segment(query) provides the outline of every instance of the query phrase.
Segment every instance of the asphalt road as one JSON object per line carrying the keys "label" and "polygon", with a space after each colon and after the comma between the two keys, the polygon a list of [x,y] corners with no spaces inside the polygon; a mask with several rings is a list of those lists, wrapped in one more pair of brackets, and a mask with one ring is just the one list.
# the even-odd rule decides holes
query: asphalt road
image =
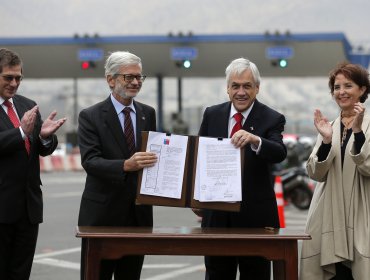
{"label": "asphalt road", "polygon": [[[65,172],[61,173],[42,173],[44,200],[44,223],[40,225],[40,232],[31,276],[31,280],[74,280],[79,279],[80,255],[80,244],[81,240],[75,237],[75,232],[81,195],[84,186],[85,172]],[[204,272],[203,257],[185,256],[147,256],[145,260],[141,280],[164,280],[168,279],[185,280],[191,280],[204,279]],[[199,226],[197,219],[190,209],[166,207],[154,207],[154,225],[163,227],[170,226]],[[290,206],[285,208],[286,223],[287,227],[303,230],[307,211],[301,211]]]}

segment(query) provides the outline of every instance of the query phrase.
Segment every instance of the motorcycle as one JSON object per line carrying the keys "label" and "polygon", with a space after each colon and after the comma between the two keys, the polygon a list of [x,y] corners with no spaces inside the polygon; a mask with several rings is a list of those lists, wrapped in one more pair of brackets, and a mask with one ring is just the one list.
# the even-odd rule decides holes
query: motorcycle
{"label": "motorcycle", "polygon": [[275,175],[281,176],[284,200],[289,203],[290,202],[299,209],[305,210],[309,208],[312,198],[315,185],[310,179],[304,167],[296,166],[276,172],[275,171]]}

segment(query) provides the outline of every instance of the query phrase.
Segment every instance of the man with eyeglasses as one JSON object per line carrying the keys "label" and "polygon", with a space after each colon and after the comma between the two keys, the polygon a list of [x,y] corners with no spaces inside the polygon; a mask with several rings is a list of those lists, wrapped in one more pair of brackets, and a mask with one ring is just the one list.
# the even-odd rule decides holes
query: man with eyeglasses
{"label": "man with eyeglasses", "polygon": [[[152,207],[147,205],[135,205],[137,181],[137,171],[145,167],[153,166],[157,159],[155,153],[139,152],[141,144],[141,131],[156,131],[156,125],[155,110],[151,107],[134,100],[141,88],[146,76],[142,75],[142,66],[141,59],[132,53],[121,51],[112,53],[107,59],[105,65],[105,77],[111,93],[107,99],[80,112],[78,134],[82,165],[87,174],[86,182],[81,202],[78,222],[79,226],[153,226],[153,220]],[[101,264],[100,280],[112,279],[113,274],[115,280],[139,280],[144,259],[144,256],[127,256],[117,260],[103,260]],[[81,264],[84,263],[85,242],[82,246]],[[82,265],[81,270],[81,280],[85,272]]]}
{"label": "man with eyeglasses", "polygon": [[29,279],[37,240],[39,225],[43,219],[43,207],[40,174],[39,156],[46,156],[51,154],[57,146],[57,137],[53,134],[66,122],[65,118],[54,120],[57,112],[53,111],[43,123],[38,108],[35,102],[23,96],[16,94],[22,79],[22,62],[19,56],[11,50],[3,48],[0,51],[0,102],[1,106],[0,113],[0,235],[0,279],[24,280]]}

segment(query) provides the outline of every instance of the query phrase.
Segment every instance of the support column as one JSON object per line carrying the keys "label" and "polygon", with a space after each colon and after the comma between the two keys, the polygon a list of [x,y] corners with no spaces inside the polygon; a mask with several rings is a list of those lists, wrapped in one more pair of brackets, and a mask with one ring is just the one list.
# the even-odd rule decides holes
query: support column
{"label": "support column", "polygon": [[182,78],[180,77],[178,77],[178,84],[177,82],[178,88],[178,111],[179,115],[181,115],[182,109]]}
{"label": "support column", "polygon": [[163,78],[161,75],[157,75],[157,131],[163,132]]}

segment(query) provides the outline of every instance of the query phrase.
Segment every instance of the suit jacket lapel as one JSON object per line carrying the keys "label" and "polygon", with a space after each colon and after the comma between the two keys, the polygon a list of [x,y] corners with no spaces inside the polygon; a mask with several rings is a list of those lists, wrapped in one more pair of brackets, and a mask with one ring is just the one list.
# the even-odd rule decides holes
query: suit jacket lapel
{"label": "suit jacket lapel", "polygon": [[255,134],[255,130],[257,129],[258,131],[258,125],[260,117],[260,104],[256,99],[253,106],[253,107],[246,120],[243,125],[243,129],[248,132]]}
{"label": "suit jacket lapel", "polygon": [[29,109],[25,107],[23,103],[18,100],[17,96],[14,96],[13,98],[13,102],[14,106],[16,109],[19,119],[22,119],[23,116],[26,111],[29,110]]}
{"label": "suit jacket lapel", "polygon": [[[29,110],[30,109],[25,106],[25,103],[19,101],[18,97],[16,94],[13,98],[13,105],[15,109],[18,116],[19,120],[20,121],[25,113],[25,112]],[[4,122],[4,123],[8,129],[14,128],[14,126],[12,122],[10,120],[6,112],[2,109],[0,111],[0,117]],[[36,137],[33,133],[32,134],[28,136],[28,138],[30,142],[30,154],[34,153],[33,152],[34,144],[34,137]],[[31,159],[31,157],[28,158]]]}
{"label": "suit jacket lapel", "polygon": [[231,107],[231,102],[226,102],[221,108],[220,112],[218,115],[217,119],[215,120],[218,125],[219,123],[219,130],[221,133],[220,137],[225,138],[229,138],[228,132],[229,120],[230,113]]}
{"label": "suit jacket lapel", "polygon": [[[13,99],[13,103],[19,118],[19,120],[21,120],[26,111],[30,110],[26,107],[24,103],[18,101],[17,96],[14,96]],[[34,138],[32,133],[29,137],[31,144],[34,142]]]}
{"label": "suit jacket lapel", "polygon": [[[17,113],[19,120],[22,119],[22,118],[24,114],[28,109],[17,99],[17,96],[14,96],[13,99],[13,104]],[[14,126],[12,122],[10,120],[6,112],[2,109],[0,115],[0,117],[4,122],[7,126],[9,128],[13,128]]]}
{"label": "suit jacket lapel", "polygon": [[0,118],[4,124],[6,128],[10,128],[9,129],[14,127],[8,116],[4,110],[5,109],[1,108],[0,113]]}
{"label": "suit jacket lapel", "polygon": [[146,118],[145,117],[142,106],[138,103],[134,101],[134,106],[136,110],[136,150],[139,151],[140,151],[141,147],[141,132],[145,127]]}

